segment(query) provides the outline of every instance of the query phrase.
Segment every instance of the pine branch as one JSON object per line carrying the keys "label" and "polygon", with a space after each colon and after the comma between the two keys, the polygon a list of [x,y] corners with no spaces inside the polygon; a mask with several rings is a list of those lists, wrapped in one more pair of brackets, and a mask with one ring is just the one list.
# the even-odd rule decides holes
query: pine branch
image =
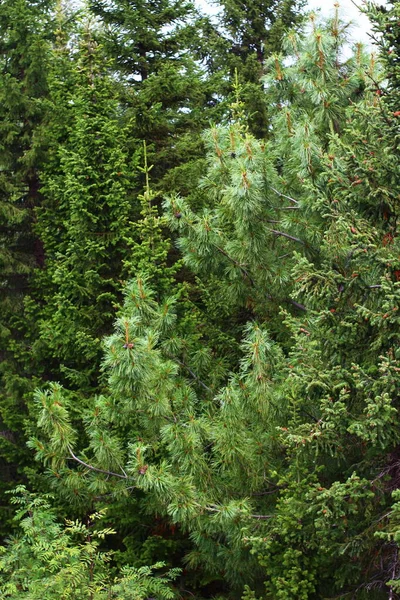
{"label": "pine branch", "polygon": [[195,379],[202,387],[208,391],[208,392],[213,393],[213,391],[197,376],[195,372],[190,369],[184,362],[178,359],[173,359],[177,362],[189,372],[193,379]]}
{"label": "pine branch", "polygon": [[290,196],[284,194],[278,191],[278,190],[271,186],[272,191],[273,191],[279,196],[289,200],[297,205],[298,203],[299,205],[299,201],[296,200]]}
{"label": "pine branch", "polygon": [[299,238],[297,238],[288,234],[287,233],[276,230],[270,230],[273,234],[277,236],[284,237],[291,240],[301,244],[305,246],[305,242]]}
{"label": "pine branch", "polygon": [[70,446],[68,449],[72,458],[77,462],[83,466],[93,471],[102,473],[111,476],[113,476],[124,479],[131,479],[125,472],[125,470],[123,475],[110,471],[98,468],[91,465],[83,461],[76,456],[73,452]]}
{"label": "pine branch", "polygon": [[225,251],[221,248],[215,244],[213,244],[215,248],[227,258],[241,270],[243,274],[247,277],[252,286],[254,286],[255,285],[253,280],[247,271],[239,262],[234,259]]}
{"label": "pine branch", "polygon": [[[244,267],[229,255],[225,251],[219,247],[217,245],[213,244],[215,248],[225,256],[237,266],[240,267],[239,268],[248,279],[250,283],[254,288],[255,284],[253,280]],[[284,301],[289,303],[303,311],[307,311],[305,306],[289,298]],[[299,239],[289,235],[282,232],[276,232],[272,230],[273,233],[287,237],[304,245],[305,243]],[[269,299],[272,299],[272,297],[268,296]]]}

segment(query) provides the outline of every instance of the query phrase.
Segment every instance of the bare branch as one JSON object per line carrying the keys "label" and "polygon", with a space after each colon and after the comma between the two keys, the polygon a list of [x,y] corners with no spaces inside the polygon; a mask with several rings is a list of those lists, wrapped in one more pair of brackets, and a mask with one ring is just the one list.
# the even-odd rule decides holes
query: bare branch
{"label": "bare branch", "polygon": [[70,446],[68,449],[72,458],[77,462],[83,466],[93,471],[102,473],[107,475],[116,477],[124,479],[130,479],[124,471],[123,475],[113,472],[95,467],[83,461],[76,456],[73,452]]}
{"label": "bare branch", "polygon": [[283,232],[276,230],[271,230],[271,231],[274,235],[284,237],[291,240],[301,244],[304,245],[305,243],[304,241],[300,239]]}
{"label": "bare branch", "polygon": [[279,196],[289,200],[290,201],[296,204],[296,205],[300,203],[299,202],[293,198],[278,191],[278,190],[271,186],[272,191],[273,191]]}

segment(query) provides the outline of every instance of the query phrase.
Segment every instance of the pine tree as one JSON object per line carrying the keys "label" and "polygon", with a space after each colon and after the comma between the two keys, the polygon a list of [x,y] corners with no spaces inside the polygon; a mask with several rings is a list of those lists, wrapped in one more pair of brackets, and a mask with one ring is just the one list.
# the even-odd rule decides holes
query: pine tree
{"label": "pine tree", "polygon": [[232,106],[232,123],[226,127],[217,126],[206,132],[205,141],[208,152],[208,173],[201,183],[206,207],[203,211],[194,211],[183,197],[173,195],[164,203],[171,229],[178,231],[178,244],[187,265],[203,279],[211,299],[210,305],[220,307],[225,320],[229,314],[240,323],[251,315],[269,320],[271,331],[280,336],[282,330],[279,305],[304,310],[304,306],[290,297],[294,249],[307,256],[317,257],[319,251],[320,223],[308,210],[308,184],[319,177],[322,167],[321,158],[326,150],[332,133],[342,134],[338,124],[344,122],[349,105],[362,97],[367,71],[371,70],[368,58],[359,46],[351,57],[341,59],[346,41],[346,28],[337,15],[323,27],[312,18],[310,35],[289,34],[284,42],[286,55],[290,58],[284,66],[284,54],[275,54],[265,63],[269,73],[265,76],[266,97],[269,104],[275,108],[271,120],[270,141],[257,141],[248,131],[245,106],[241,98],[242,86],[237,82],[237,97]]}
{"label": "pine tree", "polygon": [[397,160],[393,145],[393,128],[388,128],[381,114],[382,105],[370,98],[364,107],[355,109],[348,124],[348,135],[342,141],[334,140],[329,149],[332,159],[326,156],[325,185],[315,189],[315,210],[325,217],[325,230],[320,249],[320,262],[300,258],[294,273],[297,280],[297,298],[309,307],[307,317],[288,320],[295,342],[287,363],[287,394],[292,400],[292,417],[282,430],[281,439],[290,457],[290,466],[285,476],[278,475],[278,483],[286,488],[278,505],[278,518],[271,531],[273,542],[256,544],[269,575],[269,589],[272,596],[291,598],[295,583],[286,573],[296,573],[307,587],[302,597],[324,596],[332,590],[362,598],[375,589],[378,597],[397,573],[396,560],[397,550],[388,534],[386,544],[379,532],[386,529],[391,509],[391,490],[397,486],[396,458],[398,445],[397,393],[398,383],[398,355],[394,341],[398,336],[398,249],[392,221],[398,202],[393,183]]}
{"label": "pine tree", "polygon": [[388,87],[382,100],[383,77],[368,69],[364,80],[369,89],[363,102],[348,108],[345,122],[341,121],[341,137],[335,130],[323,155],[323,168],[317,177],[313,173],[308,204],[311,213],[319,215],[322,236],[318,260],[299,256],[293,273],[296,283],[296,299],[308,307],[308,313],[300,319],[287,316],[286,321],[292,332],[294,344],[287,360],[287,396],[291,398],[292,417],[281,429],[280,439],[287,452],[288,468],[285,474],[276,473],[276,482],[283,490],[277,503],[276,522],[272,522],[268,540],[258,538],[252,541],[268,574],[267,589],[272,598],[308,598],[350,594],[356,598],[394,597],[398,588],[397,545],[397,505],[390,493],[398,487],[397,459],[398,449],[398,354],[395,341],[398,337],[399,268],[396,217],[398,211],[397,166],[397,126],[392,108],[396,93]]}

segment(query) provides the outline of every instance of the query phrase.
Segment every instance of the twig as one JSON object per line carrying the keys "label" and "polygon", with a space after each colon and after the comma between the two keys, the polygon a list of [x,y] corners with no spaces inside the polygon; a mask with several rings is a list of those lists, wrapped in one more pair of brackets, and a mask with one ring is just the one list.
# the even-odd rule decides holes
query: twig
{"label": "twig", "polygon": [[[290,298],[286,298],[281,301],[289,303],[296,307],[305,312],[307,312],[307,308],[303,305]],[[266,295],[266,298],[271,301],[274,302],[274,300],[273,296],[269,295]]]}
{"label": "twig", "polygon": [[237,261],[233,258],[225,251],[221,248],[215,244],[213,244],[215,248],[227,258],[241,270],[243,274],[247,277],[250,282],[252,286],[254,286],[254,282],[251,277],[243,266]]}
{"label": "twig", "polygon": [[83,466],[93,471],[94,471],[124,479],[130,479],[124,471],[123,475],[113,472],[95,467],[85,462],[80,459],[75,455],[70,447],[68,447],[68,449],[72,458],[77,462]]}
{"label": "twig", "polygon": [[304,245],[305,243],[304,241],[300,239],[283,232],[276,230],[271,230],[271,231],[274,235],[284,237],[291,240],[301,244]]}
{"label": "twig", "polygon": [[286,299],[286,301],[299,309],[305,312],[307,312],[307,308],[303,305],[300,303],[296,302],[296,301],[289,298],[290,299]]}
{"label": "twig", "polygon": [[[395,580],[396,576],[397,564],[398,554],[398,550],[396,545],[395,550],[395,554],[393,567],[392,572],[392,580]],[[390,588],[389,600],[393,600],[395,597],[394,593],[393,586],[390,586],[389,590]]]}
{"label": "twig", "polygon": [[211,393],[213,393],[213,390],[206,385],[196,374],[196,373],[191,370],[185,363],[178,359],[172,359],[175,360],[188,371],[193,378],[205,389]]}
{"label": "twig", "polygon": [[297,205],[299,202],[293,198],[280,192],[273,187],[271,186],[272,191],[273,191],[278,195],[291,201]]}

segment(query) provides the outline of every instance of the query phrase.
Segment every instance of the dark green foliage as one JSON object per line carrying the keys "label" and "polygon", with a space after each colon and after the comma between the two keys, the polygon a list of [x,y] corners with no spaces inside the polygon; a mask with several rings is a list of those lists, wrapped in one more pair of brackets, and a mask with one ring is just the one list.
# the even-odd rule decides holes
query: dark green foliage
{"label": "dark green foliage", "polygon": [[[43,163],[45,155],[45,141],[39,131],[45,115],[45,100],[48,94],[48,69],[53,26],[51,12],[54,1],[33,2],[6,0],[0,4],[0,397],[0,452],[1,488],[10,484],[17,474],[15,463],[25,461],[24,442],[21,442],[22,416],[24,410],[23,395],[31,389],[26,375],[29,370],[29,351],[28,342],[24,337],[23,300],[28,288],[32,271],[42,260],[42,248],[32,231],[34,209],[41,201],[38,171]],[[6,513],[2,513],[0,521],[6,524]]]}
{"label": "dark green foliage", "polygon": [[[173,186],[189,194],[198,175],[197,163],[202,152],[199,136],[201,131],[207,124],[207,116],[204,112],[207,103],[212,101],[212,92],[202,80],[203,73],[188,51],[195,32],[194,18],[196,13],[191,1],[158,0],[154,2],[138,2],[93,0],[89,3],[95,15],[101,18],[104,28],[101,36],[108,56],[113,58],[112,69],[118,73],[122,96],[128,115],[135,123],[135,136],[147,142],[150,162],[155,165],[152,175],[156,188]],[[161,185],[160,180],[168,173],[167,180]]]}
{"label": "dark green foliage", "polygon": [[38,175],[38,168],[43,162],[43,142],[37,134],[44,117],[44,100],[48,94],[47,73],[49,54],[49,13],[52,3],[48,2],[32,5],[22,0],[15,2],[2,2],[0,9],[0,67],[1,71],[0,94],[1,111],[0,148],[0,249],[2,318],[1,329],[2,351],[4,342],[10,334],[11,316],[21,304],[21,299],[27,284],[27,277],[32,268],[41,260],[40,248],[36,245],[31,231],[32,209],[40,202]]}
{"label": "dark green foliage", "polygon": [[268,136],[269,120],[269,105],[260,81],[263,75],[267,58],[274,52],[281,50],[282,42],[285,32],[295,26],[300,24],[303,19],[302,9],[306,3],[302,0],[252,0],[244,2],[240,0],[220,0],[222,12],[221,19],[221,24],[224,28],[223,33],[227,38],[227,55],[223,56],[224,66],[228,63],[231,80],[235,69],[238,73],[242,86],[242,98],[244,102],[251,132],[257,137],[264,137]]}
{"label": "dark green foliage", "polygon": [[[39,364],[46,365],[45,376],[55,376],[54,360],[64,377],[82,389],[95,383],[98,371],[97,367],[100,350],[100,340],[113,318],[114,307],[121,282],[129,273],[123,266],[129,252],[128,242],[132,231],[131,221],[139,211],[130,192],[136,164],[127,147],[132,124],[122,124],[113,83],[101,66],[104,58],[89,30],[83,36],[79,53],[73,56],[74,63],[69,65],[71,58],[60,49],[52,79],[47,133],[49,137],[49,157],[41,175],[43,202],[36,212],[35,232],[43,244],[44,264],[35,274],[33,291],[26,307],[35,323],[35,328],[32,352]],[[88,372],[76,374],[90,363],[93,364]]]}
{"label": "dark green foliage", "polygon": [[[39,466],[29,471],[31,483],[44,490],[51,488],[54,498],[32,496],[20,488],[22,536],[7,544],[0,559],[0,590],[11,598],[66,597],[170,598],[169,577],[154,580],[148,565],[162,560],[168,567],[185,566],[177,588],[181,596],[281,600],[350,597],[356,599],[394,597],[399,593],[398,547],[399,427],[400,252],[398,232],[399,196],[397,77],[397,4],[370,10],[382,35],[383,69],[358,46],[345,55],[346,27],[336,14],[324,25],[312,15],[308,31],[291,32],[279,43],[272,42],[283,21],[298,19],[293,2],[279,4],[268,23],[270,5],[248,4],[244,21],[244,7],[235,2],[224,3],[225,35],[218,41],[217,28],[211,28],[211,46],[220,61],[229,39],[236,48],[221,75],[236,67],[233,98],[221,97],[222,113],[229,104],[230,118],[211,127],[200,141],[193,139],[212,103],[193,57],[187,54],[189,33],[198,56],[208,59],[200,38],[210,23],[203,20],[196,38],[191,22],[180,20],[193,14],[191,5],[118,3],[92,3],[106,25],[104,30],[78,26],[70,38],[59,28],[47,74],[45,112],[35,132],[47,154],[40,168],[40,205],[34,205],[34,234],[43,242],[43,260],[33,274],[31,292],[23,298],[26,321],[21,347],[30,345],[32,363],[20,349],[22,371],[12,382],[39,382],[30,414],[38,420],[29,442]],[[261,99],[270,112],[249,116],[249,102]],[[90,514],[102,513],[110,530],[98,530]],[[268,120],[268,140],[258,140],[251,132],[259,134]],[[160,213],[162,183],[169,191]],[[55,514],[74,518],[62,527]],[[203,143],[207,153],[193,163]]]}
{"label": "dark green foliage", "polygon": [[173,63],[178,60],[177,54],[182,48],[182,35],[189,35],[190,30],[188,20],[194,15],[194,6],[190,1],[182,2],[171,0],[157,0],[153,2],[129,2],[125,0],[115,0],[108,2],[101,0],[91,0],[90,4],[93,12],[99,16],[106,27],[109,52],[109,56],[115,57],[116,63],[128,78],[136,77],[142,82],[169,62]]}
{"label": "dark green foliage", "polygon": [[399,23],[400,11],[398,3],[391,0],[390,0],[383,5],[370,2],[367,4],[368,14],[372,20],[373,32],[375,41],[379,44],[381,52],[380,55],[381,60],[385,66],[385,71],[388,85],[379,86],[379,82],[374,81],[377,93],[385,96],[385,102],[395,112],[399,110],[398,102],[400,83],[400,75],[398,62],[400,49],[399,28]]}

